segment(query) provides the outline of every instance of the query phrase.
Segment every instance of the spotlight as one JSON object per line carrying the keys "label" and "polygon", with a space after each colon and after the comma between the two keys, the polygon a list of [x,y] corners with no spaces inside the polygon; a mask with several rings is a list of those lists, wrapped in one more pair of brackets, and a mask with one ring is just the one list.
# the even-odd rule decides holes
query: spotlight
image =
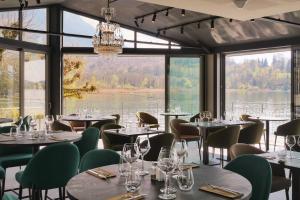
{"label": "spotlight", "polygon": [[180,33],[183,34],[184,32],[184,26],[181,26]]}
{"label": "spotlight", "polygon": [[185,16],[185,9],[182,9],[181,11],[181,15],[184,16]]}
{"label": "spotlight", "polygon": [[230,24],[233,20],[234,19],[229,19]]}
{"label": "spotlight", "polygon": [[141,23],[144,23],[144,18],[142,18]]}
{"label": "spotlight", "polygon": [[152,23],[154,23],[156,19],[156,13],[154,13],[152,19]]}
{"label": "spotlight", "polygon": [[214,19],[212,19],[211,22],[211,29],[214,29]]}
{"label": "spotlight", "polygon": [[134,22],[137,28],[138,27],[139,27],[138,21],[136,19]]}
{"label": "spotlight", "polygon": [[169,14],[169,9],[167,9],[166,12],[165,16],[168,16]]}
{"label": "spotlight", "polygon": [[255,19],[252,19],[249,21],[254,22],[255,22]]}

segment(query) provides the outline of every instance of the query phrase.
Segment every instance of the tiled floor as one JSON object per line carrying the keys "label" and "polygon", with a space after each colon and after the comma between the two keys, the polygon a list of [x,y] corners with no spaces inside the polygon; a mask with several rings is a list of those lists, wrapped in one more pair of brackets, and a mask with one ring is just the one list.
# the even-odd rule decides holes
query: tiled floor
{"label": "tiled floor", "polygon": [[[17,182],[16,182],[14,177],[16,172],[20,170],[21,169],[17,167],[15,168],[9,168],[7,171],[6,180],[6,188],[17,188],[18,186]],[[269,199],[272,200],[285,200],[285,193],[284,191],[280,191],[280,192],[273,193],[271,194]],[[199,156],[198,151],[189,151],[189,161],[192,162],[199,163]],[[58,190],[52,190],[50,191],[49,192],[49,196],[52,198],[57,198],[58,196]],[[188,149],[196,149],[198,148],[196,144],[191,143],[188,147],[190,148]],[[99,148],[102,148],[102,143],[100,140],[99,144]],[[24,190],[24,195],[26,195],[28,194],[28,190]],[[291,196],[291,189],[290,191],[290,198]],[[213,166],[216,167],[220,167],[218,166]],[[215,156],[218,157],[218,155]]]}

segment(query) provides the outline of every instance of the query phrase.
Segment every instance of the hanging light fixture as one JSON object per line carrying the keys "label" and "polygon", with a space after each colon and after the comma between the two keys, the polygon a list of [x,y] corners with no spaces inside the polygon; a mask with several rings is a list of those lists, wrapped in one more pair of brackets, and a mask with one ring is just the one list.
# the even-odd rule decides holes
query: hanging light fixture
{"label": "hanging light fixture", "polygon": [[119,24],[113,23],[112,24],[111,20],[115,15],[115,9],[110,7],[110,1],[108,0],[107,3],[107,7],[101,9],[101,15],[103,15],[106,21],[104,22],[100,22],[97,26],[96,34],[93,36],[93,40],[94,52],[100,55],[110,56],[114,56],[118,54],[122,53],[122,49],[124,42],[123,36]]}

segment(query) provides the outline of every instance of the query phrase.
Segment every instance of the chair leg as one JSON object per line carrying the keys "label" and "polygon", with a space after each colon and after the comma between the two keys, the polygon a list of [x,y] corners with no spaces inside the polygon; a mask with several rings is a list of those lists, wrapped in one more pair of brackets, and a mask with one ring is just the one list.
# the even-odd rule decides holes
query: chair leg
{"label": "chair leg", "polygon": [[64,186],[63,188],[63,199],[65,200],[66,198],[66,191]]}
{"label": "chair leg", "polygon": [[201,140],[197,141],[199,154],[200,161],[201,163],[201,148],[200,141]]}
{"label": "chair leg", "polygon": [[286,196],[286,200],[289,200],[289,188],[286,188],[285,191]]}
{"label": "chair leg", "polygon": [[1,190],[2,193],[2,197],[4,195],[5,187],[5,176],[4,179],[2,181],[2,192]]}
{"label": "chair leg", "polygon": [[28,188],[29,198],[29,200],[32,200],[32,192],[31,188]]}
{"label": "chair leg", "polygon": [[275,151],[277,140],[277,135],[275,135],[275,139],[274,148],[274,153]]}
{"label": "chair leg", "polygon": [[220,150],[220,155],[221,159],[220,160],[222,169],[224,165],[224,159],[223,152],[224,154],[223,149],[222,147]]}
{"label": "chair leg", "polygon": [[58,188],[59,190],[59,199],[62,200],[63,200],[62,195],[62,188]]}
{"label": "chair leg", "polygon": [[215,152],[215,148],[213,146],[213,151],[212,158],[214,158]]}
{"label": "chair leg", "polygon": [[19,189],[18,198],[21,199],[22,199],[22,193],[23,189],[21,185],[19,185]]}
{"label": "chair leg", "polygon": [[47,200],[48,194],[48,190],[45,190],[45,195],[44,200]]}

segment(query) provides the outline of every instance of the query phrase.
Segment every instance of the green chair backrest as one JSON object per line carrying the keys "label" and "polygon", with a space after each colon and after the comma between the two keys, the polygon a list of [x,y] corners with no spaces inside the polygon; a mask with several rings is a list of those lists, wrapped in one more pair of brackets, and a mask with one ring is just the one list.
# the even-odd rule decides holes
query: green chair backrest
{"label": "green chair backrest", "polygon": [[[15,154],[32,153],[32,148],[28,147],[22,147],[6,146],[0,146],[0,156],[5,156]],[[10,133],[10,129],[13,127],[17,127],[15,126],[3,126],[5,127],[0,127],[0,134],[6,133]]]}
{"label": "green chair backrest", "polygon": [[120,162],[120,155],[114,151],[113,150],[105,149],[98,149],[90,151],[84,155],[82,159],[79,167],[79,171],[82,172],[91,169],[108,165],[117,164]]}
{"label": "green chair backrest", "polygon": [[250,182],[252,186],[252,193],[251,200],[268,200],[271,189],[272,177],[272,170],[270,165],[267,160],[261,157],[253,155],[242,155],[233,160],[226,166],[225,165],[225,169],[232,171],[239,174],[243,176],[250,181]]}
{"label": "green chair backrest", "polygon": [[2,200],[19,200],[17,196],[14,195],[9,193],[5,193],[3,196]]}
{"label": "green chair backrest", "polygon": [[88,127],[82,134],[82,138],[78,141],[73,143],[77,146],[80,153],[80,158],[81,158],[89,151],[97,148],[99,139],[99,134],[100,134],[98,129],[93,127]]}
{"label": "green chair backrest", "polygon": [[78,170],[79,160],[79,152],[76,146],[72,144],[68,143],[61,143],[48,146],[40,150],[31,160],[26,167],[22,175],[21,180],[21,184],[28,185],[42,190],[55,188],[64,187],[67,183],[73,176],[77,174]]}

